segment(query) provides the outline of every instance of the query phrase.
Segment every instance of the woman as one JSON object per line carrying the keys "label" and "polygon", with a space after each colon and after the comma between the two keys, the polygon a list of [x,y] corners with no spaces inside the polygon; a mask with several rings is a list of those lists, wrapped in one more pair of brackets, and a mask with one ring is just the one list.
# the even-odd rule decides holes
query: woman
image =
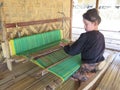
{"label": "woman", "polygon": [[73,75],[73,78],[83,81],[87,80],[88,76],[89,77],[88,73],[91,72],[95,72],[96,68],[97,65],[104,60],[103,54],[104,52],[105,46],[105,42],[103,34],[98,31],[98,25],[100,24],[101,20],[100,16],[99,15],[97,10],[95,9],[91,9],[89,10],[85,13],[83,15],[84,29],[85,27],[86,32],[81,34],[78,40],[76,41],[71,45],[67,45],[63,43],[62,43],[59,45],[64,47],[64,51],[68,54],[72,55],[76,55],[81,53],[82,59],[82,65],[80,69]]}

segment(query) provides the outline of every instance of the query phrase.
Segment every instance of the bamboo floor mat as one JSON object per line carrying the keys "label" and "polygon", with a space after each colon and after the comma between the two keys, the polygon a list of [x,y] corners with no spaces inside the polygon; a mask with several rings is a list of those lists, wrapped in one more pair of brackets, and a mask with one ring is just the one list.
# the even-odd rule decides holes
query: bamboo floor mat
{"label": "bamboo floor mat", "polygon": [[[50,83],[52,82],[50,81],[57,80],[61,80],[59,78],[54,75],[50,73],[47,74],[40,78],[36,78],[28,76],[22,79],[18,82],[15,83],[9,87],[3,90],[44,90],[46,86]],[[74,81],[70,79],[69,79],[61,85],[55,88],[57,89],[54,90],[77,90],[78,86],[79,88],[79,83]]]}
{"label": "bamboo floor mat", "polygon": [[5,89],[13,85],[18,82],[22,79],[29,76],[34,76],[34,72],[37,72],[41,70],[41,69],[34,64],[30,62],[25,62],[27,63],[19,63],[13,64],[13,68],[14,66],[13,71],[8,71],[10,70],[6,69],[5,70],[0,72],[0,90],[7,90]]}
{"label": "bamboo floor mat", "polygon": [[120,90],[120,84],[119,86],[120,80],[120,53],[118,53],[115,59],[106,72],[102,79],[98,85],[95,90]]}
{"label": "bamboo floor mat", "polygon": [[[48,73],[42,77],[36,78],[34,77],[34,73],[38,71],[39,70],[38,68],[40,67],[36,67],[36,65],[32,63],[26,63],[24,64],[16,65],[14,72],[14,76],[13,77],[13,72],[10,73],[9,71],[5,71],[2,73],[0,73],[0,75],[3,75],[4,77],[4,78],[0,80],[0,90],[44,90],[44,87],[48,85],[51,81],[56,80],[60,80],[60,79],[51,73]],[[120,78],[119,80],[120,73],[119,71],[120,67],[120,60],[119,53],[117,56],[106,72],[101,81],[97,85],[96,90],[116,90],[120,90],[119,86]],[[79,89],[79,83],[74,81],[70,79],[69,79],[63,83],[56,88],[55,90],[77,90],[78,87]],[[91,90],[95,90],[95,89],[93,89]],[[15,79],[14,77],[15,75]],[[4,80],[4,84],[3,82]],[[80,90],[82,90],[81,88]]]}

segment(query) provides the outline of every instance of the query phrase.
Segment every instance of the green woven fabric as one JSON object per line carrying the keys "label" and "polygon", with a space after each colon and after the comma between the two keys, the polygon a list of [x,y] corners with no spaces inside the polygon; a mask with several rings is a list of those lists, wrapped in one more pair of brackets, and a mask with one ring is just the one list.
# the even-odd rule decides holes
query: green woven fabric
{"label": "green woven fabric", "polygon": [[29,50],[18,53],[17,55],[21,55],[28,56],[33,53],[39,52],[39,51],[47,49],[51,47],[53,47],[57,45],[59,45],[59,43],[63,40],[59,41],[46,45],[45,45],[41,47],[34,48]]}
{"label": "green woven fabric", "polygon": [[59,77],[64,81],[65,81],[79,69],[81,65],[81,56],[79,55],[75,55],[77,56],[70,57],[66,59],[62,62],[54,66],[49,68],[48,70],[52,73]]}
{"label": "green woven fabric", "polygon": [[62,60],[69,56],[69,55],[64,52],[64,50],[60,50],[56,51],[52,53],[45,56],[39,58],[35,60],[31,60],[32,62],[43,68],[47,68],[47,67],[52,65],[57,62]]}
{"label": "green woven fabric", "polygon": [[40,49],[41,48],[44,46],[46,47],[46,45],[51,44],[55,42],[57,42],[61,40],[61,35],[60,30],[55,30],[51,31],[43,33],[38,34],[25,37],[21,37],[21,38],[14,39],[14,43],[15,51],[17,55],[26,51],[29,52],[31,50],[38,48]]}

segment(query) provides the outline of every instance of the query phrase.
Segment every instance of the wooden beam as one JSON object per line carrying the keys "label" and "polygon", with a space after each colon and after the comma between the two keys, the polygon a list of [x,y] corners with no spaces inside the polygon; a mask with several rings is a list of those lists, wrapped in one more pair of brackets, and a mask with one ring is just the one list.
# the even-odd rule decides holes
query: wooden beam
{"label": "wooden beam", "polygon": [[98,11],[99,1],[99,0],[96,0],[96,8]]}
{"label": "wooden beam", "polygon": [[[62,18],[55,18],[57,19],[52,19],[42,20],[34,21],[24,22],[10,23],[6,23],[5,26],[7,28],[11,28],[16,27],[16,25],[20,27],[21,26],[26,26],[33,25],[42,24],[54,22],[60,22],[64,19]],[[65,20],[70,20],[70,17],[65,17]]]}

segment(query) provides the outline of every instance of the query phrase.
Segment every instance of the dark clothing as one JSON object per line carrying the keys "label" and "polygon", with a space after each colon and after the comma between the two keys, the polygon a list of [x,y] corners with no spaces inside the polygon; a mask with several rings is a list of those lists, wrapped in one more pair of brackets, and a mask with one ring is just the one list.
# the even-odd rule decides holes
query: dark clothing
{"label": "dark clothing", "polygon": [[81,53],[82,58],[82,62],[85,63],[89,63],[87,64],[93,63],[97,63],[104,60],[104,59],[103,55],[105,47],[105,42],[103,34],[98,31],[94,30],[95,31],[91,31],[84,33],[82,33],[78,40],[71,45],[68,45],[64,47],[65,52],[71,55],[76,55]]}

